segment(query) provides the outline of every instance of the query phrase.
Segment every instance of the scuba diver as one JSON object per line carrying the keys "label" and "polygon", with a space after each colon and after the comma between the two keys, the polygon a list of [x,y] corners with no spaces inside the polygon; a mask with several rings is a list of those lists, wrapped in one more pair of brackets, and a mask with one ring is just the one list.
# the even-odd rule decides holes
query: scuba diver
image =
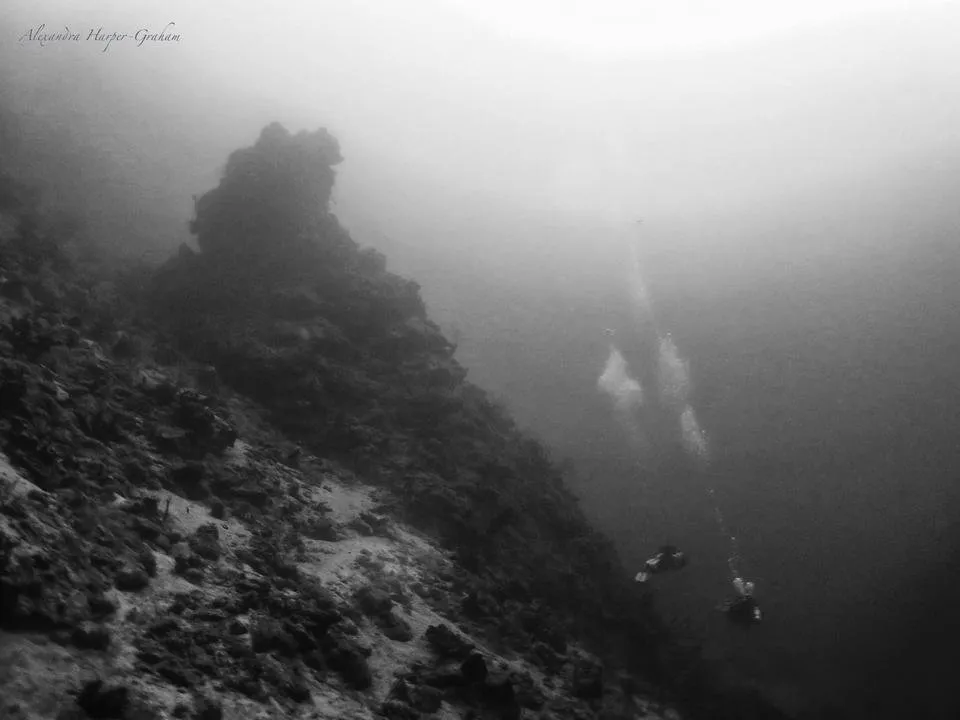
{"label": "scuba diver", "polygon": [[682,569],[687,563],[687,559],[684,553],[678,550],[675,546],[669,545],[664,545],[659,548],[657,553],[646,561],[644,565],[644,569],[635,576],[635,582],[645,582],[653,575],[668,571]]}
{"label": "scuba diver", "polygon": [[748,627],[761,621],[762,615],[758,605],[753,595],[755,584],[738,576],[733,579],[733,585],[737,595],[725,603],[720,609],[726,613],[728,619],[735,624]]}

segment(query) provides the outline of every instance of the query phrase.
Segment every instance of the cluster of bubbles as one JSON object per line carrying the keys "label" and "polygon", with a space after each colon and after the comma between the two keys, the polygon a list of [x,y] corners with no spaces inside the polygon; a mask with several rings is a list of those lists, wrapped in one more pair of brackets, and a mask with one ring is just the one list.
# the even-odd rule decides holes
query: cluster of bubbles
{"label": "cluster of bubbles", "polygon": [[611,346],[611,351],[603,371],[598,381],[599,388],[611,397],[617,410],[623,412],[630,412],[639,408],[644,404],[644,393],[642,387],[638,381],[630,375],[626,360],[615,346]]}
{"label": "cluster of bubbles", "polygon": [[620,423],[624,426],[629,440],[636,447],[642,447],[644,443],[643,431],[639,419],[639,410],[644,405],[645,397],[641,384],[630,374],[627,362],[621,353],[615,346],[611,345],[610,355],[598,382],[599,389],[611,398]]}

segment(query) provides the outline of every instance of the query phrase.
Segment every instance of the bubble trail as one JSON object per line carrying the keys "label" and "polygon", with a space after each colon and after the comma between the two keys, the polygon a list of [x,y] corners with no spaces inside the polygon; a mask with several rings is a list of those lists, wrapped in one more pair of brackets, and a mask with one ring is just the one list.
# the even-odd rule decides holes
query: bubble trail
{"label": "bubble trail", "polygon": [[[650,292],[643,278],[641,263],[635,242],[630,244],[627,283],[628,295],[635,322],[641,333],[653,333],[657,346],[657,361],[656,374],[658,395],[663,410],[671,415],[678,428],[680,439],[687,455],[694,460],[697,467],[706,470],[711,456],[709,438],[700,424],[691,401],[692,384],[689,366],[670,334],[661,332],[654,310]],[[615,345],[611,345],[609,357],[598,379],[598,389],[610,397],[619,420],[633,445],[645,445],[645,435],[639,411],[646,401],[643,389],[622,353]],[[741,559],[737,538],[729,531],[712,486],[707,486],[707,493],[713,506],[715,519],[722,534],[728,539],[730,548],[728,567],[734,580],[741,578],[739,567]]]}

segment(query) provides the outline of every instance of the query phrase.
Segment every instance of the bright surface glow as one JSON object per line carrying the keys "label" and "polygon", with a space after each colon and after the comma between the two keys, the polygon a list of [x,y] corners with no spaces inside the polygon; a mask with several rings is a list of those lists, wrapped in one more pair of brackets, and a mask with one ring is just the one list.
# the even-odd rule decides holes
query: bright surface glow
{"label": "bright surface glow", "polygon": [[[474,226],[474,215],[493,217],[492,207],[515,216],[620,228],[639,217],[670,224],[698,212],[752,211],[758,204],[835,184],[849,189],[893,163],[954,153],[960,146],[960,44],[960,2],[929,0],[430,0],[301,0],[271,5],[245,0],[198,3],[192,0],[169,0],[161,5],[99,0],[95,9],[73,0],[5,0],[0,7],[15,35],[36,24],[129,31],[175,21],[185,40],[177,47],[139,49],[128,43],[105,54],[86,44],[41,49],[9,43],[2,48],[27,76],[65,76],[52,60],[69,57],[94,91],[99,84],[123,87],[156,113],[191,116],[196,127],[217,126],[216,136],[200,144],[216,157],[248,142],[267,121],[280,120],[293,129],[326,125],[347,149],[337,192],[364,200],[359,211],[368,212],[373,182],[378,183],[381,204],[409,219],[422,196],[439,198],[422,218],[417,236]],[[36,83],[37,98],[66,96]],[[398,218],[383,216],[383,224],[397,226]]]}
{"label": "bright surface glow", "polygon": [[734,44],[805,26],[824,24],[871,12],[948,4],[940,0],[576,0],[446,0],[466,15],[509,37],[546,44],[597,56],[627,56],[645,52],[681,49],[697,49]]}

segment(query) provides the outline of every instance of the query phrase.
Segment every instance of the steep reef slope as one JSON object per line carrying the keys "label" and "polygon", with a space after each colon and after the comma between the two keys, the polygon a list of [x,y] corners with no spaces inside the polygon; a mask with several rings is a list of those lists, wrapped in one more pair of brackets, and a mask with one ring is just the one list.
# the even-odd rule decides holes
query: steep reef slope
{"label": "steep reef slope", "polygon": [[622,570],[609,544],[588,526],[542,447],[519,433],[506,414],[466,380],[449,343],[427,317],[415,284],[386,272],[384,257],[358,248],[326,209],[340,148],[326,132],[291,134],[273,124],[252,147],[231,156],[221,185],[198,200],[194,228],[202,253],[187,248],[157,272],[135,267],[113,275],[77,258],[40,219],[29,193],[5,180],[0,191],[0,445],[4,453],[0,476],[0,713],[10,718],[483,717],[669,717],[678,711],[706,717],[777,717],[762,702],[714,690],[694,659],[678,651]]}
{"label": "steep reef slope", "polygon": [[280,126],[270,126],[254,147],[233,154],[221,185],[199,200],[194,227],[203,254],[184,253],[163,270],[154,293],[158,316],[183,349],[212,363],[226,382],[264,404],[281,430],[322,456],[334,456],[390,490],[408,521],[456,549],[462,566],[491,581],[493,590],[550,603],[539,610],[547,626],[560,627],[577,620],[583,634],[608,645],[610,613],[620,610],[618,636],[627,640],[619,650],[648,648],[657,631],[650,615],[627,610],[639,600],[617,578],[622,576],[610,546],[588,526],[543,448],[517,431],[507,414],[464,378],[466,373],[453,358],[453,347],[427,317],[416,284],[386,272],[384,259],[374,251],[360,251],[326,208],[333,176],[330,164],[340,158],[334,142],[325,132],[290,137]]}

